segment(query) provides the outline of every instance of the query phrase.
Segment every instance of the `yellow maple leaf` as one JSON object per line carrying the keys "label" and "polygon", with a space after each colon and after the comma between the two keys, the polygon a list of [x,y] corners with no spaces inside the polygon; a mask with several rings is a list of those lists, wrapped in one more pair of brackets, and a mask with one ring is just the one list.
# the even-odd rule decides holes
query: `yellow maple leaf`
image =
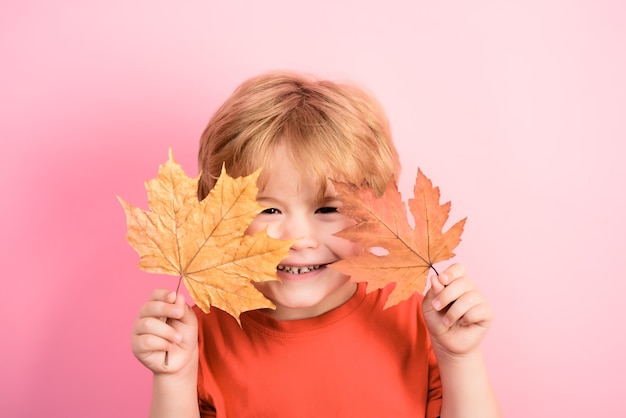
{"label": "yellow maple leaf", "polygon": [[[438,187],[433,187],[432,182],[418,169],[414,190],[414,197],[407,202],[414,221],[414,228],[409,224],[406,206],[395,184],[390,184],[381,197],[377,197],[373,189],[365,185],[359,186],[338,182],[334,182],[337,192],[343,204],[338,210],[356,220],[356,224],[341,231],[335,235],[361,244],[366,249],[357,255],[334,263],[330,267],[352,277],[352,281],[367,282],[368,291],[385,287],[391,283],[397,283],[386,303],[385,308],[392,306],[409,297],[415,292],[423,292],[428,273],[435,263],[449,259],[455,255],[453,250],[460,242],[466,218],[459,221],[444,232],[444,225],[448,219],[451,203],[439,204],[440,192]],[[384,250],[384,254],[380,254],[380,249]]]}
{"label": "yellow maple leaf", "polygon": [[191,178],[186,175],[182,168],[174,159],[170,149],[168,161],[160,166],[157,177],[145,183],[150,211],[131,205],[118,197],[126,213],[127,225],[127,240],[141,257],[138,267],[147,272],[177,276],[181,278],[194,302],[206,313],[212,305],[227,312],[239,321],[240,314],[245,311],[263,308],[275,308],[272,302],[266,298],[254,287],[253,282],[277,280],[276,267],[288,254],[292,242],[270,238],[264,230],[251,236],[244,234],[253,218],[265,208],[256,202],[257,190],[256,183],[260,170],[248,176],[233,179],[223,169],[218,181],[207,197],[200,202],[197,197],[197,188],[199,177]]}

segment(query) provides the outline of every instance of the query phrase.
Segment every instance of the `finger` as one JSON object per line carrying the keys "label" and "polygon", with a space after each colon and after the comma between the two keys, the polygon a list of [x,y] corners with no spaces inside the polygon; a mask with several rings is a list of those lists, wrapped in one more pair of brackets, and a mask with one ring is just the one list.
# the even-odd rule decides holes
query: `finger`
{"label": "finger", "polygon": [[174,303],[176,299],[177,292],[168,289],[160,288],[154,290],[151,295],[149,300],[156,301],[162,301],[170,303]]}
{"label": "finger", "polygon": [[444,274],[448,277],[449,277],[451,281],[455,280],[466,275],[466,268],[463,264],[459,263],[455,263],[450,266],[441,273]]}
{"label": "finger", "polygon": [[[478,305],[482,303],[483,300],[479,292],[475,291],[464,292],[460,297],[455,299],[453,303],[450,305],[442,319],[442,321],[447,327],[451,326],[462,318]],[[464,324],[467,319],[463,319]]]}
{"label": "finger", "polygon": [[442,273],[437,279],[441,284],[442,290],[436,294],[432,302],[432,306],[438,311],[442,310],[462,296],[464,293],[472,291],[475,289],[474,284],[468,279],[463,276],[463,277],[452,280],[446,274]]}
{"label": "finger", "polygon": [[135,340],[133,345],[132,345],[135,355],[139,355],[140,353],[163,352],[170,350],[172,347],[172,342],[158,336],[150,334],[141,335],[135,336]]}
{"label": "finger", "polygon": [[170,325],[153,317],[149,317],[138,320],[133,331],[133,336],[144,336],[151,335],[172,343],[180,343],[182,340],[182,334]]}
{"label": "finger", "polygon": [[185,296],[179,293],[176,299],[175,305],[179,310],[175,312],[180,314],[180,316],[176,318],[184,324],[187,325],[197,325],[197,318],[195,313],[191,307],[186,301]]}
{"label": "finger", "polygon": [[150,301],[144,304],[140,310],[138,317],[139,318],[157,317],[164,322],[167,318],[178,319],[184,315],[184,302],[182,307],[178,304],[170,303],[158,300]]}
{"label": "finger", "polygon": [[439,294],[440,292],[444,290],[449,281],[445,274],[440,274],[442,275],[434,276],[431,279],[431,287],[433,291],[433,295],[435,296]]}
{"label": "finger", "polygon": [[424,295],[425,299],[429,297],[430,296],[431,298],[440,291],[443,287],[440,282],[439,283],[436,279],[437,276],[431,276],[427,278],[427,282],[425,287],[425,291]]}
{"label": "finger", "polygon": [[493,319],[493,313],[491,308],[488,303],[483,302],[474,306],[467,311],[459,320],[459,324],[464,326],[477,325],[487,327],[492,323]]}
{"label": "finger", "polygon": [[425,294],[422,302],[424,309],[430,309],[427,307],[431,307],[434,300],[436,296],[444,287],[438,279],[437,276],[432,276],[428,278],[428,282]]}

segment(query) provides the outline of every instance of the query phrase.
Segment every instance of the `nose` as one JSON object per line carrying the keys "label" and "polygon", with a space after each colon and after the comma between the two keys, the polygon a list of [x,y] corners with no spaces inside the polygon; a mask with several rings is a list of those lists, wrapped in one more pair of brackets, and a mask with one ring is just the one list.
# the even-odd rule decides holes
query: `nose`
{"label": "nose", "polygon": [[319,245],[316,229],[312,221],[305,217],[293,216],[286,219],[281,226],[281,238],[290,240],[294,239],[296,240],[290,249],[297,251],[306,249],[317,248]]}

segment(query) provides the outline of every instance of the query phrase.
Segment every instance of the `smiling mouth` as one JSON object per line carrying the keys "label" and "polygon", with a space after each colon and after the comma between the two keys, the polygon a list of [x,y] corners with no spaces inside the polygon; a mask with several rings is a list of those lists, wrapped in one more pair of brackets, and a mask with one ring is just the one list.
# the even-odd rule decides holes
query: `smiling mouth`
{"label": "smiling mouth", "polygon": [[297,274],[295,275],[301,274],[308,273],[319,269],[325,265],[320,265],[304,266],[300,267],[294,266],[278,265],[277,268],[280,272],[281,271],[291,274]]}

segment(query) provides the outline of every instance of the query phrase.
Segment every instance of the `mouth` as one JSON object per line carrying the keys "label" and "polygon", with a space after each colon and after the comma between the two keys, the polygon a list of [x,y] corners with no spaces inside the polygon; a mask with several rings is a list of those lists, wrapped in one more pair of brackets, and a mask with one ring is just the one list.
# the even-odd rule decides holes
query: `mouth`
{"label": "mouth", "polygon": [[296,275],[308,273],[313,271],[318,270],[326,265],[297,266],[277,265],[277,270],[287,273]]}

